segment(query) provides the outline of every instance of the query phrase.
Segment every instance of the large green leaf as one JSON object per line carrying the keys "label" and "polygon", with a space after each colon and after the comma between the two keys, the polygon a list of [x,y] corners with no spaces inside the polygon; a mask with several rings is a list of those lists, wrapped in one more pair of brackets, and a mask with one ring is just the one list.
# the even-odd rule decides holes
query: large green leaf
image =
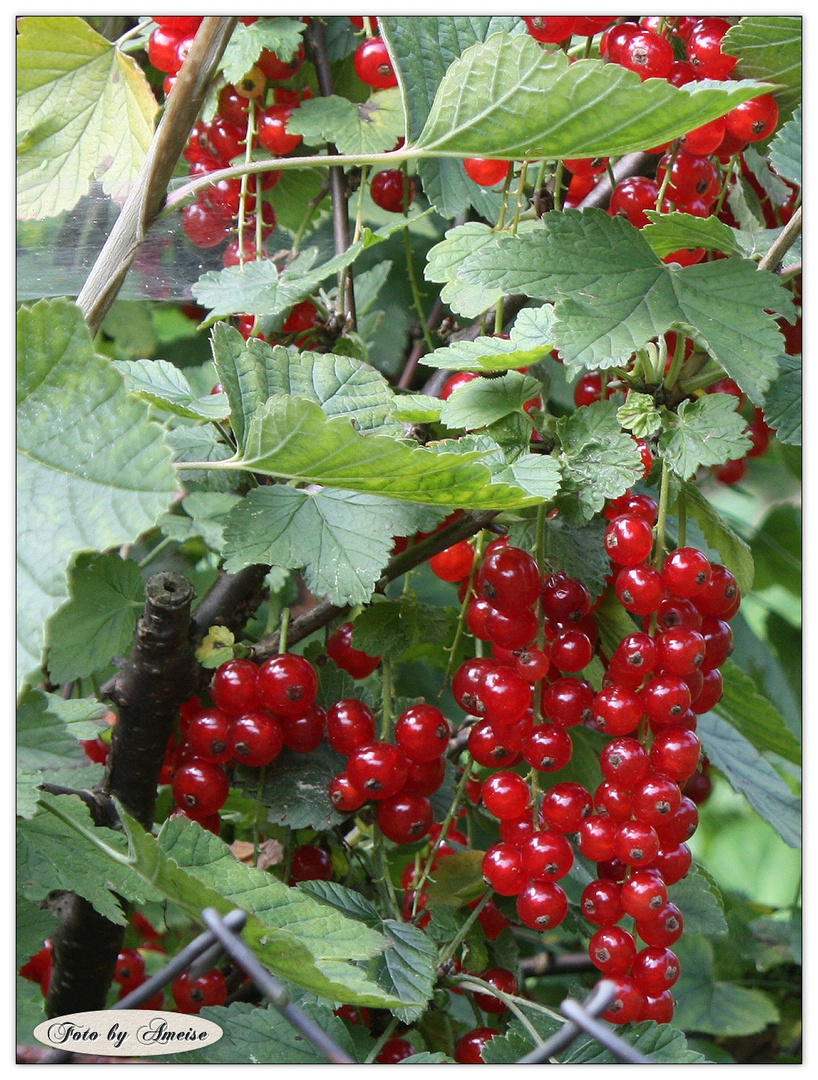
{"label": "large green leaf", "polygon": [[783,718],[773,702],[759,693],[752,678],[729,659],[722,667],[723,681],[723,695],[712,711],[741,733],[757,751],[773,753],[796,765],[800,765],[802,757],[800,744],[787,727]]}
{"label": "large green leaf", "polygon": [[153,360],[142,359],[130,361],[115,361],[113,365],[123,376],[126,384],[131,391],[143,400],[173,414],[196,420],[220,421],[227,418],[229,407],[224,393],[220,392],[201,397],[194,392],[185,373],[175,365],[162,359]]}
{"label": "large green leaf", "polygon": [[801,802],[784,780],[741,731],[714,711],[699,718],[697,730],[705,753],[714,766],[726,776],[734,790],[744,795],[759,814],[774,827],[783,840],[791,847],[799,847],[801,840]]}
{"label": "large green leaf", "polygon": [[78,555],[71,572],[71,599],[57,611],[48,626],[48,668],[52,681],[58,685],[76,679],[86,678],[96,671],[109,665],[114,657],[125,655],[129,650],[138,617],[144,605],[144,583],[137,564],[131,560],[123,559],[116,552],[92,556]]}
{"label": "large green leaf", "polygon": [[601,369],[625,364],[637,349],[671,329],[681,329],[691,335],[757,403],[779,371],[777,358],[783,351],[783,339],[770,310],[794,318],[793,299],[774,274],[759,270],[750,260],[731,258],[684,267],[662,263],[639,230],[622,218],[610,217],[604,210],[549,212],[539,228],[516,235],[496,234],[464,259],[455,270],[459,281],[543,300],[555,300],[554,343],[572,373],[583,367]]}
{"label": "large green leaf", "polygon": [[139,171],[152,136],[158,105],[140,65],[101,36],[82,18],[70,16],[25,17],[17,22],[17,78],[18,181],[17,214],[22,220],[52,217],[75,206],[89,191],[93,181],[100,181],[105,192],[119,201],[123,200]]}
{"label": "large green leaf", "polygon": [[279,345],[271,346],[255,337],[245,341],[235,328],[219,322],[213,329],[212,345],[216,370],[230,404],[232,428],[240,445],[255,411],[273,395],[288,395],[310,400],[319,404],[328,416],[348,418],[361,433],[375,432],[403,435],[403,427],[393,417],[395,397],[385,378],[373,367],[356,358],[332,354],[300,353],[295,349]]}
{"label": "large green leaf", "polygon": [[761,92],[761,83],[698,81],[677,89],[659,78],[642,82],[637,74],[617,65],[589,59],[570,63],[566,53],[545,51],[530,35],[498,33],[466,50],[447,70],[415,147],[437,155],[494,157],[514,159],[571,158],[621,155],[662,144],[721,115]]}
{"label": "large green leaf", "polygon": [[496,303],[504,294],[503,289],[493,286],[488,287],[477,284],[463,282],[459,275],[459,269],[464,259],[484,245],[491,246],[495,235],[490,226],[484,222],[475,221],[457,225],[447,231],[443,239],[429,251],[423,274],[427,280],[442,284],[441,299],[456,313],[469,318],[476,317]]}
{"label": "large green leaf", "polygon": [[766,396],[764,408],[765,418],[781,442],[791,445],[802,445],[802,364],[801,357],[779,356],[781,372],[770,388]]}
{"label": "large green leaf", "polygon": [[551,353],[550,331],[553,309],[547,304],[541,308],[523,309],[507,338],[487,336],[480,336],[474,340],[455,340],[446,346],[436,349],[422,358],[421,363],[426,366],[451,370],[469,370],[484,373],[503,372],[532,365]]}
{"label": "large green leaf", "polygon": [[372,969],[373,976],[386,990],[406,1004],[394,1010],[396,1016],[405,1023],[412,1023],[422,1016],[433,992],[437,976],[438,951],[433,941],[418,927],[408,923],[390,919],[382,922],[382,931],[392,945],[378,959]]}
{"label": "large green leaf", "polygon": [[482,451],[436,453],[427,447],[411,446],[383,435],[360,436],[347,418],[326,416],[318,404],[304,399],[275,395],[255,412],[240,453],[225,462],[197,463],[196,468],[246,470],[286,479],[382,495],[431,505],[473,509],[497,509],[524,506],[538,501],[515,486],[493,482],[487,467],[478,460],[485,455]]}
{"label": "large green leaf", "polygon": [[123,811],[119,812],[127,838],[128,852],[122,851],[121,834],[93,827],[86,810],[87,823],[66,808],[65,799],[80,803],[75,797],[42,796],[43,805],[74,834],[68,847],[77,848],[81,841],[96,849],[97,878],[115,873],[124,896],[128,897],[137,889],[170,900],[196,921],[205,907],[212,907],[224,914],[239,906],[249,915],[242,934],[260,961],[278,975],[330,999],[380,1007],[401,1004],[373,982],[352,961],[368,961],[379,955],[387,943],[380,934],[327,908],[296,889],[291,889],[264,871],[239,863],[226,844],[196,823],[175,818],[167,820],[156,837],[146,831]]}
{"label": "large green leaf", "polygon": [[361,155],[381,153],[393,149],[404,133],[403,103],[397,87],[374,92],[367,101],[356,103],[337,95],[308,99],[295,111],[286,128],[290,133],[303,135],[308,144],[332,143],[340,154]]}
{"label": "large green leaf", "polygon": [[736,401],[732,395],[716,393],[702,396],[694,401],[682,401],[675,413],[666,413],[665,429],[659,440],[659,448],[662,459],[682,480],[689,480],[701,466],[717,466],[730,460],[743,458],[752,445],[746,433],[746,422],[735,407]]}
{"label": "large green leaf", "polygon": [[429,527],[427,514],[420,507],[375,495],[325,488],[312,492],[277,484],[252,490],[232,512],[226,526],[224,550],[225,569],[230,572],[259,563],[304,570],[307,587],[316,596],[327,595],[334,604],[363,604],[369,601],[382,570],[391,555],[395,536],[413,535],[418,529]]}
{"label": "large green leaf", "polygon": [[263,16],[248,25],[241,23],[237,26],[225,49],[221,65],[226,82],[237,83],[255,64],[263,49],[273,52],[284,62],[289,62],[303,43],[303,36],[306,29],[306,22],[294,16],[272,17]]}
{"label": "large green leaf", "polygon": [[44,300],[18,311],[17,445],[18,449],[18,629],[20,678],[40,663],[44,639],[43,625],[68,595],[67,571],[73,555],[83,551],[96,551],[132,542],[152,526],[170,503],[178,487],[161,427],[149,418],[147,406],[133,399],[108,361],[94,352],[89,332],[78,306],[65,300]]}
{"label": "large green leaf", "polygon": [[777,16],[763,15],[744,17],[728,31],[721,44],[726,52],[740,57],[733,73],[735,77],[763,80],[776,85],[775,95],[778,103],[782,121],[787,120],[801,101],[802,32],[803,20],[801,16]]}
{"label": "large green leaf", "polygon": [[770,998],[760,991],[717,979],[714,970],[713,945],[702,936],[689,936],[673,946],[680,960],[681,976],[673,991],[677,1006],[674,1016],[674,1024],[687,1030],[726,1036],[750,1035],[779,1020],[778,1011]]}
{"label": "large green leaf", "polygon": [[[382,16],[379,22],[380,32],[388,44],[395,69],[398,73],[407,116],[407,128],[410,141],[415,140],[424,126],[439,85],[451,63],[469,47],[499,31],[526,33],[525,25],[518,16],[497,16],[461,15],[423,16]],[[418,169],[426,196],[444,218],[450,219],[472,206],[479,216],[491,221],[496,219],[501,197],[499,191],[486,190],[468,179],[460,159],[418,159]]]}

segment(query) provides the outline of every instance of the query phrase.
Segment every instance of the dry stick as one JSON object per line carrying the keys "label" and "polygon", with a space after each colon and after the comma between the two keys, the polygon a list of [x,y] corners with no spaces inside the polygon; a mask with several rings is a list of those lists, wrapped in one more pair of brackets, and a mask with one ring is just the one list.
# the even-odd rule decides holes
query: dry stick
{"label": "dry stick", "polygon": [[[101,816],[113,797],[148,830],[152,827],[158,781],[165,752],[181,704],[191,693],[196,665],[190,638],[190,606],[194,595],[192,585],[180,575],[167,572],[155,575],[145,584],[146,602],[131,656],[116,675],[110,697],[120,709],[99,799],[100,816],[94,815],[96,823],[112,824]],[[85,898],[67,892],[60,902],[61,923],[53,936],[54,966],[45,1009],[49,1017],[104,1008],[125,929],[101,916]]]}
{"label": "dry stick", "polygon": [[758,268],[764,270],[775,271],[779,266],[785,254],[800,235],[802,230],[802,208],[799,206],[788,223],[784,227],[768,251],[759,262]]}
{"label": "dry stick", "polygon": [[[329,170],[335,249],[336,255],[343,255],[350,247],[350,233],[347,186],[343,166],[331,166]],[[324,24],[318,17],[312,21],[310,30],[313,49],[313,55],[320,92],[323,97],[331,97],[335,91],[328,56]],[[342,302],[347,326],[354,330],[356,326],[356,314],[352,268],[347,268],[339,273],[339,298]],[[337,149],[328,143],[328,154],[337,154]]]}
{"label": "dry stick", "polygon": [[197,118],[228,41],[238,21],[237,17],[208,17],[203,21],[166,104],[164,113],[135,183],[77,299],[93,336],[98,331],[123,284],[135,256],[146,235],[148,228],[163,207],[168,185]]}

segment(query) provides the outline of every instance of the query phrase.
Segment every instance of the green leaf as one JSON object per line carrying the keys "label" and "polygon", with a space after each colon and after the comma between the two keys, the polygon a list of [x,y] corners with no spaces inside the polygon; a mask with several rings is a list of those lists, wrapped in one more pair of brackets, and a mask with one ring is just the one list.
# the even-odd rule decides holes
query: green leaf
{"label": "green leaf", "polygon": [[686,1030],[725,1036],[747,1036],[779,1021],[778,1011],[769,997],[760,991],[740,986],[714,978],[713,946],[702,936],[687,936],[673,947],[679,957],[682,974],[673,992],[677,1002],[673,1023]]}
{"label": "green leaf", "polygon": [[445,402],[441,414],[441,422],[449,428],[471,430],[486,427],[514,413],[524,413],[524,406],[527,401],[539,395],[541,387],[538,381],[532,377],[512,370],[498,377],[490,379],[479,377],[458,388]]}
{"label": "green leaf", "polygon": [[[246,1064],[297,1065],[327,1065],[327,1059],[318,1047],[301,1033],[280,1011],[271,1006],[262,1006],[237,1000],[228,1006],[209,1006],[201,1010],[201,1016],[218,1024],[224,1035],[217,1042],[204,1048],[194,1048],[183,1053],[153,1058],[156,1063],[165,1062],[186,1065],[208,1064],[230,1066]],[[352,1044],[343,1020],[335,1015],[329,1005],[315,1001],[299,1003],[299,1008],[354,1058]]]}
{"label": "green leaf", "polygon": [[739,732],[760,753],[773,753],[796,765],[800,765],[802,757],[800,743],[788,728],[781,714],[772,701],[758,692],[754,680],[737,666],[732,660],[728,660],[721,669],[723,677],[723,695],[712,711]]}
{"label": "green leaf", "polygon": [[441,648],[449,644],[453,638],[453,626],[449,609],[439,607],[419,600],[413,592],[408,592],[393,600],[384,600],[370,605],[356,616],[354,623],[353,646],[372,655],[380,655],[392,661],[399,661],[411,650],[423,644],[428,644]]}
{"label": "green leaf", "polygon": [[66,300],[45,300],[17,311],[18,391],[17,434],[19,490],[26,495],[18,503],[18,669],[21,678],[42,660],[43,625],[68,595],[67,569],[74,554],[114,547],[132,542],[151,527],[170,503],[178,487],[160,426],[150,420],[146,406],[132,398],[107,360],[94,353],[89,331],[78,307]]}
{"label": "green leaf", "polygon": [[458,225],[447,231],[443,239],[428,252],[424,275],[427,281],[445,284],[439,296],[455,313],[468,318],[476,317],[496,303],[504,294],[503,288],[489,287],[463,282],[459,277],[459,269],[464,259],[485,245],[492,247],[495,235],[490,226],[478,221]]}
{"label": "green leaf", "polygon": [[716,360],[756,403],[779,371],[777,358],[783,351],[783,338],[770,311],[794,318],[793,300],[774,275],[760,270],[749,260],[730,258],[684,267],[662,264],[638,229],[623,218],[611,217],[603,210],[590,209],[546,214],[535,230],[486,238],[481,246],[472,252],[461,251],[458,278],[467,283],[555,302],[554,342],[570,372],[584,367],[600,370],[627,363],[635,350],[672,329],[682,329]]}
{"label": "green leaf", "polygon": [[223,554],[228,573],[259,563],[304,570],[307,586],[315,596],[328,596],[333,604],[363,604],[369,601],[394,545],[394,536],[412,535],[426,519],[423,511],[408,504],[379,496],[327,488],[310,491],[278,485],[253,489],[232,511],[227,521]]}
{"label": "green leaf", "polygon": [[127,388],[143,400],[175,415],[196,419],[223,421],[229,415],[229,406],[225,394],[220,392],[203,397],[196,395],[183,371],[175,365],[164,360],[142,360],[131,361],[114,361],[112,366],[122,374]]}
{"label": "green leaf", "polygon": [[141,166],[152,137],[158,105],[140,65],[94,31],[84,18],[64,16],[26,17],[17,21],[17,81],[18,179],[17,216],[21,219],[43,219],[74,208],[97,180],[106,194],[121,202],[126,197]]}
{"label": "green leaf", "polygon": [[586,523],[579,524],[557,517],[546,521],[546,551],[551,562],[571,577],[576,577],[583,581],[595,601],[605,590],[610,570],[610,560],[604,548],[604,535],[606,524],[602,519],[593,518]]}
{"label": "green leaf", "polygon": [[558,461],[552,457],[535,453],[525,453],[518,456],[504,468],[493,469],[494,480],[503,480],[518,487],[541,500],[549,501],[555,498],[560,489],[561,473]]}
{"label": "green leaf", "polygon": [[226,520],[231,510],[238,504],[244,503],[241,496],[225,492],[195,491],[184,498],[179,506],[183,512],[166,515],[158,522],[164,535],[181,543],[199,536],[212,551],[220,551],[224,542],[224,530]]}
{"label": "green leaf", "polygon": [[756,566],[755,588],[760,591],[776,585],[788,589],[798,598],[802,594],[802,564],[801,559],[803,532],[801,508],[790,503],[782,503],[771,508],[756,529],[751,542],[751,549]]}
{"label": "green leaf", "polygon": [[473,509],[495,509],[523,506],[535,501],[520,489],[492,482],[486,466],[477,461],[484,453],[437,453],[426,447],[411,447],[383,435],[360,436],[348,420],[341,417],[328,418],[316,403],[301,399],[275,395],[255,412],[241,454],[224,463],[207,463],[208,469],[246,469],[281,478],[372,493],[431,505]]}
{"label": "green leaf", "polygon": [[271,259],[262,259],[203,274],[192,287],[191,292],[198,303],[208,309],[212,319],[240,313],[251,315],[270,316],[281,314],[316,291],[325,280],[351,265],[367,244],[363,239],[352,245],[343,253],[315,266],[320,254],[318,248],[303,249],[280,271]]}
{"label": "green leaf", "polygon": [[735,790],[744,795],[761,817],[772,825],[784,841],[791,847],[799,848],[801,840],[801,802],[779,774],[740,731],[715,711],[700,717],[697,729],[705,753],[714,766],[723,773]]}
{"label": "green leaf", "polygon": [[32,817],[37,811],[38,787],[44,780],[74,786],[91,786],[101,778],[102,769],[98,766],[83,768],[85,756],[77,740],[83,738],[94,738],[105,725],[103,719],[107,711],[106,706],[91,699],[64,699],[59,695],[45,693],[41,690],[28,690],[20,700],[17,712],[16,733],[17,789],[15,809],[18,817]]}
{"label": "green leaf", "polygon": [[685,513],[696,522],[709,547],[718,553],[723,565],[729,569],[735,577],[742,595],[746,595],[753,585],[754,571],[753,557],[750,547],[730,526],[711,503],[702,494],[694,482],[684,482],[681,487],[679,498],[673,508],[679,514],[683,500]]}
{"label": "green leaf", "polygon": [[669,900],[678,906],[683,916],[685,933],[713,935],[727,933],[728,927],[724,914],[721,897],[716,886],[694,866],[682,880],[671,886],[668,892]]}
{"label": "green leaf", "polygon": [[683,480],[689,480],[701,466],[720,465],[730,460],[743,458],[752,445],[746,433],[746,422],[735,407],[735,398],[726,394],[714,393],[705,395],[693,402],[682,400],[675,414],[666,414],[665,429],[659,440],[659,450],[663,461]]}
{"label": "green leaf", "polygon": [[[450,64],[470,46],[498,32],[525,33],[525,24],[516,16],[414,16],[399,17],[385,16],[379,20],[379,31],[387,43],[399,78],[406,111],[409,141],[415,141],[424,126],[438,87]],[[472,206],[479,216],[490,221],[496,220],[501,198],[500,191],[488,191],[473,183],[467,176],[460,160],[444,159],[419,159],[418,168],[425,195],[445,219],[451,219]]]}
{"label": "green leaf", "polygon": [[395,400],[395,418],[404,423],[419,424],[438,422],[443,404],[441,399],[418,393],[412,393],[404,396],[398,396]]}
{"label": "green leaf", "polygon": [[[622,1039],[649,1057],[652,1064],[678,1064],[701,1063],[706,1061],[703,1055],[689,1047],[683,1033],[675,1025],[659,1025],[654,1020],[630,1026],[621,1032]],[[620,1060],[602,1046],[599,1040],[588,1037],[577,1040],[559,1059],[565,1064],[621,1064]]]}
{"label": "green leaf", "polygon": [[438,954],[437,947],[423,931],[411,924],[389,919],[382,922],[382,931],[390,944],[372,967],[370,973],[390,995],[401,1000],[404,1004],[392,1011],[403,1023],[411,1023],[421,1018],[430,999],[436,982]]}
{"label": "green leaf", "polygon": [[[40,792],[40,802],[45,809],[28,820],[17,822],[18,881],[30,892],[37,887],[43,896],[55,888],[66,889],[79,894],[109,921],[123,926],[128,923],[120,897],[141,902],[160,899],[160,895],[151,885],[132,870],[123,857],[124,837],[112,830],[95,827],[88,808],[78,795],[53,796]],[[117,857],[113,859],[106,857],[91,840],[90,833],[99,833],[103,843],[110,845]]]}
{"label": "green leaf", "polygon": [[656,146],[720,116],[743,101],[758,95],[764,87],[756,83],[702,81],[676,89],[663,80],[641,81],[638,75],[619,66],[585,58],[570,64],[566,53],[545,51],[530,35],[499,33],[471,47],[452,63],[438,88],[427,120],[415,143],[418,150],[452,156],[476,156],[534,160],[541,159],[618,156]]}
{"label": "green leaf", "polygon": [[617,418],[621,426],[632,433],[636,438],[644,438],[654,433],[661,428],[662,424],[661,416],[651,395],[645,394],[630,390],[627,394],[625,403],[617,410]]}
{"label": "green leaf", "polygon": [[485,893],[486,884],[482,874],[482,862],[485,852],[480,850],[459,851],[440,860],[427,887],[429,908],[433,908],[437,905],[445,905],[461,907]]}
{"label": "green leaf", "polygon": [[317,900],[330,905],[349,917],[360,921],[373,928],[378,927],[381,923],[381,917],[373,904],[358,892],[332,881],[313,880],[299,883],[298,888]]}
{"label": "green leaf", "polygon": [[[492,1065],[508,1065],[518,1063],[519,1059],[530,1052],[560,1029],[564,1022],[555,1016],[548,1016],[539,1011],[529,1010],[525,1015],[530,1024],[524,1024],[519,1017],[514,1016],[501,1034],[494,1035],[486,1045],[481,1055],[485,1063]],[[533,1031],[539,1036],[535,1041]]]}
{"label": "green leaf", "polygon": [[403,435],[403,428],[393,417],[394,395],[385,378],[373,367],[353,357],[331,354],[299,353],[296,349],[278,345],[272,347],[255,337],[245,341],[236,329],[220,322],[213,328],[212,343],[215,367],[230,403],[232,427],[240,446],[244,440],[248,426],[255,413],[272,395],[288,395],[317,402],[328,416],[345,418],[353,422],[357,430],[365,433],[377,431]]}
{"label": "green leaf", "polygon": [[783,122],[801,102],[802,18],[797,16],[744,16],[727,33],[722,42],[723,50],[740,58],[734,72],[737,78],[759,79],[776,85],[775,94]]}
{"label": "green leaf", "polygon": [[779,358],[781,373],[771,386],[765,398],[764,413],[766,422],[775,430],[776,436],[782,443],[801,446],[802,436],[802,369],[801,358],[784,355]]}
{"label": "green leaf", "polygon": [[298,49],[303,43],[303,35],[306,29],[306,23],[297,17],[262,17],[250,25],[238,24],[225,49],[221,64],[222,72],[227,83],[235,83],[248,73],[258,59],[263,49],[273,52],[285,63],[291,60]]}
{"label": "green leaf", "polygon": [[770,145],[769,152],[769,158],[770,164],[778,176],[790,181],[800,187],[802,183],[802,115],[800,105],[794,112],[791,119],[779,127]]}
{"label": "green leaf", "polygon": [[344,768],[345,760],[325,743],[308,755],[286,750],[282,751],[269,771],[240,767],[236,770],[235,783],[246,797],[259,800],[267,809],[267,820],[276,825],[283,824],[292,829],[306,829],[327,830],[335,827],[343,821],[345,816],[337,811],[328,796],[329,782]]}
{"label": "green leaf", "polygon": [[58,685],[77,679],[82,679],[107,666],[113,657],[125,655],[129,649],[138,617],[144,605],[144,584],[137,564],[114,553],[94,556],[79,556],[72,567],[70,589],[71,599],[58,610],[49,622],[47,642],[49,671],[53,682]]}
{"label": "green leaf", "polygon": [[308,99],[301,104],[288,122],[287,129],[290,133],[303,135],[308,144],[333,143],[340,154],[359,155],[377,154],[391,150],[404,134],[403,104],[398,88],[375,91],[366,102],[355,103],[337,95]]}
{"label": "green leaf", "polygon": [[714,216],[703,218],[682,212],[660,213],[647,210],[646,215],[651,223],[641,231],[655,253],[662,258],[682,249],[693,249],[702,248],[709,251],[717,251],[728,255],[741,256],[744,251],[738,239],[736,231]]}
{"label": "green leaf", "polygon": [[[556,433],[560,446],[558,458],[562,471],[563,481],[561,495],[572,520],[576,520],[577,513],[586,521],[601,510],[607,500],[617,498],[641,478],[644,469],[638,449],[632,437],[622,430],[616,416],[616,404],[610,400],[594,403],[558,420]],[[575,508],[569,504],[569,499],[577,504]]]}
{"label": "green leaf", "polygon": [[468,370],[485,373],[503,372],[532,365],[548,355],[552,348],[549,338],[552,308],[548,307],[537,309],[523,309],[511,331],[508,339],[481,335],[473,341],[457,340],[424,356],[420,362],[426,366],[449,370]]}

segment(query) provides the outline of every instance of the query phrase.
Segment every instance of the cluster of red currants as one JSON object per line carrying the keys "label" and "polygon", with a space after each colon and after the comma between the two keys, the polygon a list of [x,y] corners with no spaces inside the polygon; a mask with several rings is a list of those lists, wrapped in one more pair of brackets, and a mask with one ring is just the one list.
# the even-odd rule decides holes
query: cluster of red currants
{"label": "cluster of red currants", "polygon": [[[732,572],[693,547],[677,547],[659,565],[650,565],[658,507],[652,497],[629,492],[608,506],[604,545],[612,563],[608,586],[637,624],[607,657],[602,651],[591,598],[584,583],[561,572],[544,575],[533,556],[500,538],[489,544],[475,571],[461,556],[467,624],[472,635],[491,646],[491,656],[466,660],[454,674],[452,690],[457,703],[473,718],[467,748],[478,769],[468,794],[499,822],[499,841],[485,851],[483,877],[498,896],[515,897],[518,922],[539,932],[557,927],[568,913],[568,898],[559,881],[570,872],[577,852],[596,865],[598,877],[583,892],[581,911],[596,928],[588,947],[593,965],[617,983],[617,997],[605,1018],[622,1023],[648,1018],[667,1023],[673,1015],[672,987],[679,975],[678,961],[670,948],[682,933],[682,912],[668,899],[667,888],[684,877],[692,864],[688,841],[698,825],[698,805],[709,794],[709,780],[696,729],[698,716],[715,707],[724,692],[720,668],[732,651],[731,620],[739,608],[739,590]],[[594,792],[571,780],[545,786],[539,776],[565,768],[573,753],[570,728],[584,725],[608,737],[599,756],[603,781]],[[595,655],[605,664],[601,684],[596,690],[584,672]]]}

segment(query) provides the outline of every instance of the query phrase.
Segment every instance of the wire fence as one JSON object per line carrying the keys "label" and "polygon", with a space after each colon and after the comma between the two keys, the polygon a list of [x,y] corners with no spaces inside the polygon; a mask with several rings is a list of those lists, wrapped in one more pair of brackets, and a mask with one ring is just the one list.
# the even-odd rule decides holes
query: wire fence
{"label": "wire fence", "polygon": [[[256,988],[300,1034],[310,1041],[329,1063],[359,1064],[313,1020],[290,1000],[288,988],[261,963],[241,936],[247,914],[237,909],[223,916],[213,909],[204,909],[201,920],[207,929],[184,948],[158,972],[112,1006],[110,1012],[139,1008],[186,970],[193,980],[212,968],[223,954],[252,981]],[[568,998],[559,1007],[567,1022],[560,1030],[519,1060],[518,1064],[546,1063],[565,1050],[581,1035],[586,1034],[596,1041],[620,1063],[651,1064],[650,1059],[624,1040],[600,1018],[613,1002],[616,992],[615,983],[602,978],[582,1002]],[[42,1058],[42,1064],[72,1063],[77,1057],[69,1051],[54,1049]]]}

